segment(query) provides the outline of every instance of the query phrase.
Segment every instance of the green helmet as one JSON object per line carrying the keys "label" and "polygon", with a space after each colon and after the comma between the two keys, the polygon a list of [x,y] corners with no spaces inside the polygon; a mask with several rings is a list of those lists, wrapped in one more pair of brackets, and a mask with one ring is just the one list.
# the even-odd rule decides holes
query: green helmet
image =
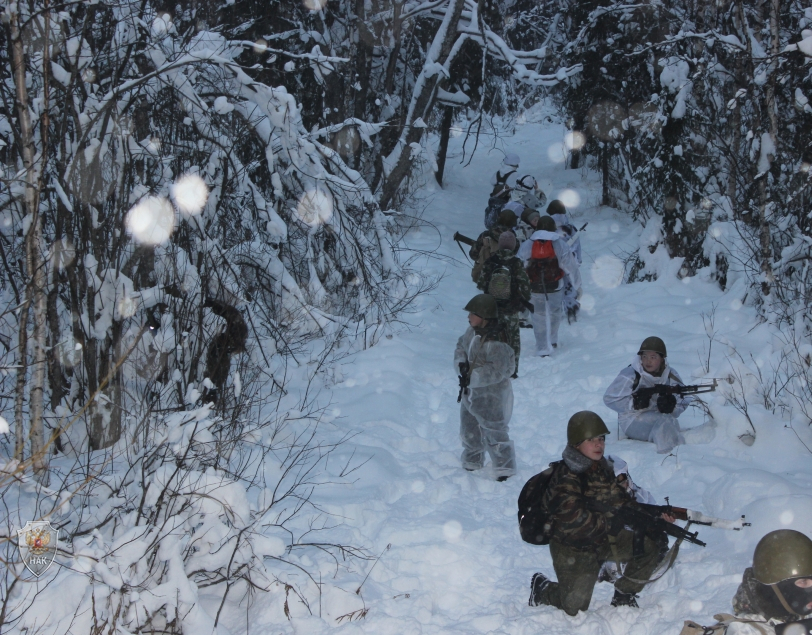
{"label": "green helmet", "polygon": [[540,217],[539,212],[532,208],[526,206],[523,211],[521,215],[521,220],[526,224],[530,225],[533,217]]}
{"label": "green helmet", "polygon": [[581,411],[574,414],[569,420],[567,428],[567,443],[571,446],[576,446],[587,439],[603,435],[611,434],[601,417],[597,414],[591,411]]}
{"label": "green helmet", "polygon": [[646,338],[642,343],[637,354],[639,355],[644,351],[651,351],[656,352],[665,357],[667,357],[667,352],[666,347],[662,339],[656,336],[652,336]]}
{"label": "green helmet", "polygon": [[801,577],[812,577],[812,540],[804,534],[793,530],[784,529],[771,532],[767,534],[760,540],[755,549],[753,559],[753,576],[760,582],[764,584],[775,584],[787,579]]}
{"label": "green helmet", "polygon": [[490,295],[486,294],[479,294],[471,299],[464,308],[468,312],[473,313],[483,319],[498,319],[498,313],[496,300]]}
{"label": "green helmet", "polygon": [[498,225],[505,227],[514,227],[517,222],[517,217],[514,211],[507,209],[503,209],[500,213],[498,217]]}
{"label": "green helmet", "polygon": [[555,221],[552,217],[548,216],[541,216],[536,226],[536,230],[542,230],[546,231],[555,232],[556,230],[556,225]]}
{"label": "green helmet", "polygon": [[557,199],[553,199],[548,205],[547,209],[547,213],[551,216],[555,214],[566,214],[566,208],[562,202]]}

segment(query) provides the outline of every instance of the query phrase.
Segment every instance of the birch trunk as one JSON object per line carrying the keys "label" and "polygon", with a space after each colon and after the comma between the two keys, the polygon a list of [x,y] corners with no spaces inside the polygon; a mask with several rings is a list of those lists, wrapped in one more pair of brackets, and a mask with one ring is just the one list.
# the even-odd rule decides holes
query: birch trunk
{"label": "birch trunk", "polygon": [[[769,122],[769,133],[775,148],[776,156],[770,159],[771,166],[778,154],[778,124],[776,106],[776,87],[777,59],[780,52],[779,28],[780,8],[780,0],[770,0],[770,51],[772,58],[768,83],[766,87],[764,104]],[[761,271],[763,275],[762,292],[765,296],[769,296],[774,278],[772,268],[772,255],[771,232],[766,212],[770,197],[767,188],[767,174],[760,179],[759,191],[760,195],[760,204],[759,233],[761,257]]]}
{"label": "birch trunk", "polygon": [[[33,123],[31,119],[26,81],[25,53],[20,26],[20,14],[15,11],[10,14],[10,33],[16,108],[18,116],[22,158],[25,171],[25,189],[24,202],[26,215],[30,222],[25,238],[25,255],[26,271],[29,281],[26,291],[28,306],[33,308],[33,351],[31,384],[29,390],[29,434],[31,445],[31,459],[35,474],[40,481],[47,482],[46,445],[43,422],[44,385],[46,368],[45,323],[47,312],[45,293],[45,273],[43,265],[41,219],[39,213],[40,171],[37,167]],[[46,8],[46,36],[43,57],[46,81],[49,62],[47,35],[48,21]],[[47,83],[45,89],[46,100],[41,107],[47,113]],[[20,328],[26,328],[26,323],[21,321]],[[42,129],[47,130],[47,118]],[[27,352],[21,349],[20,353],[23,357]]]}

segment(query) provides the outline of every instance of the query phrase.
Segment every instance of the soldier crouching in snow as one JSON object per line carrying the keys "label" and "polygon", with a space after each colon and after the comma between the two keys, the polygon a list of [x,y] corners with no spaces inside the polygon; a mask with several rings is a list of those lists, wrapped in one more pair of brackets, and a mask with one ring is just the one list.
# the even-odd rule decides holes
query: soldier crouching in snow
{"label": "soldier crouching in snow", "polygon": [[[531,584],[530,606],[550,605],[563,610],[571,616],[587,610],[603,563],[610,560],[627,565],[616,582],[612,606],[638,607],[635,599],[660,562],[667,547],[667,538],[664,533],[646,534],[635,550],[635,534],[626,528],[619,512],[625,507],[638,505],[631,494],[617,479],[611,463],[604,457],[605,437],[609,431],[600,416],[591,411],[580,411],[570,418],[567,429],[567,445],[562,455],[563,461],[555,465],[551,477],[538,502],[548,519],[550,552],[558,582],[553,582],[541,573],[534,574]],[[615,510],[603,513],[597,508]],[[669,523],[675,519],[663,516]]]}
{"label": "soldier crouching in snow", "polygon": [[515,361],[514,352],[507,342],[507,335],[503,325],[499,323],[496,300],[485,293],[474,297],[466,306],[470,326],[457,342],[454,358],[454,368],[460,372],[460,437],[463,445],[462,464],[466,470],[473,471],[484,467],[485,450],[490,455],[497,480],[503,481],[516,473],[514,446],[508,435],[508,425],[512,414],[513,396],[510,376],[514,373]]}
{"label": "soldier crouching in snow", "polygon": [[685,443],[677,418],[693,400],[690,396],[667,394],[652,394],[650,389],[659,385],[683,385],[680,375],[667,363],[667,352],[663,340],[657,337],[648,337],[643,341],[637,354],[630,365],[621,371],[605,392],[603,399],[605,405],[619,413],[618,419],[620,428],[628,438],[656,443],[657,453],[668,453],[676,446]]}
{"label": "soldier crouching in snow", "polygon": [[759,542],[754,551],[753,566],[746,569],[741,583],[733,599],[733,608],[736,616],[722,614],[714,616],[719,622],[713,626],[705,627],[687,620],[680,635],[730,635],[756,632],[760,635],[771,635],[775,633],[805,635],[812,632],[812,589],[812,540],[804,534],[793,530],[783,529],[768,533]]}

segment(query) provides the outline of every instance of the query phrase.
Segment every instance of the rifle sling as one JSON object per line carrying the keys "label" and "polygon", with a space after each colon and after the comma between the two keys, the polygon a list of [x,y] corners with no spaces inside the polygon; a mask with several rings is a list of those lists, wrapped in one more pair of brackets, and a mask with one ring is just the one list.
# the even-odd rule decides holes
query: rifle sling
{"label": "rifle sling", "polygon": [[[662,571],[646,580],[642,580],[625,575],[620,565],[620,558],[618,557],[616,545],[616,537],[610,536],[609,538],[610,546],[615,562],[617,570],[621,577],[636,584],[646,585],[658,580],[673,566],[679,551],[680,546],[683,541],[683,537],[678,538],[665,555],[665,556],[658,566],[658,568],[662,567],[664,562],[666,565]],[[683,529],[688,529],[692,521],[688,521]]]}

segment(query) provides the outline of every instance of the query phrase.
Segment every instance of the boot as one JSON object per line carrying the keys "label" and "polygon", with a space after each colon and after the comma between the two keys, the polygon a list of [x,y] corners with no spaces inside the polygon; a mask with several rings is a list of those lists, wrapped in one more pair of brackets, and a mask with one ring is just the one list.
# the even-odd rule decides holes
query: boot
{"label": "boot", "polygon": [[627,594],[615,589],[613,598],[611,602],[611,606],[616,607],[624,606],[634,608],[639,608],[635,598],[639,596],[632,593]]}
{"label": "boot", "polygon": [[551,582],[546,576],[541,573],[536,573],[532,576],[531,583],[531,592],[528,604],[531,606],[537,606],[543,603],[542,600],[542,594],[545,588],[551,584]]}

